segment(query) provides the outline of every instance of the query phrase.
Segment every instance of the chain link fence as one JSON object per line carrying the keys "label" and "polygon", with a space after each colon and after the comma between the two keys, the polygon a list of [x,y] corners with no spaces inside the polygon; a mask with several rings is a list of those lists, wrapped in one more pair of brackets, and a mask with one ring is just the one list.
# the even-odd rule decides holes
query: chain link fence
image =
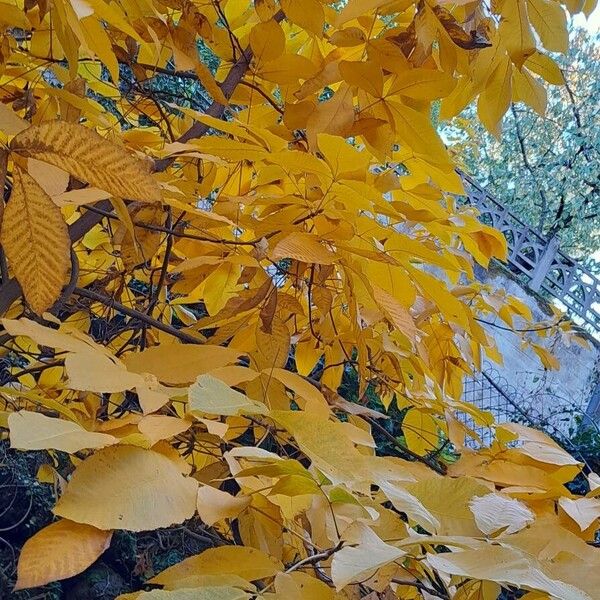
{"label": "chain link fence", "polygon": [[[573,400],[562,397],[541,377],[538,381],[532,380],[533,385],[527,389],[519,389],[513,385],[489,363],[485,363],[481,371],[465,379],[463,386],[463,400],[472,404],[481,410],[491,412],[497,423],[512,421],[542,430],[567,446],[580,426],[595,427],[594,423],[587,415]],[[475,448],[490,444],[494,432],[489,428],[478,425],[470,415],[464,413],[459,416],[463,423],[480,436],[481,442],[469,439],[468,446]]]}

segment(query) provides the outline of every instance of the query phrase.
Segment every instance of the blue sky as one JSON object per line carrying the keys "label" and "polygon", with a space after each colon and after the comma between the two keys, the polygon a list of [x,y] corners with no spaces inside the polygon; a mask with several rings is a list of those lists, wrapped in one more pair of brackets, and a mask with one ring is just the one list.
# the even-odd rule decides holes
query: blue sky
{"label": "blue sky", "polygon": [[586,20],[585,16],[583,14],[577,15],[574,19],[575,24],[585,27],[591,32],[597,33],[600,32],[600,6],[595,9],[595,10],[590,16],[590,18]]}

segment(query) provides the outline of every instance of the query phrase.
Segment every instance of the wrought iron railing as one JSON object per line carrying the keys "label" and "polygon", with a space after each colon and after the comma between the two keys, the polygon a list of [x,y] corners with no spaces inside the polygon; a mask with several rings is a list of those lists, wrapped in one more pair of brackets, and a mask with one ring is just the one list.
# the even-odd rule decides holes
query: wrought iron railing
{"label": "wrought iron railing", "polygon": [[548,238],[522,221],[467,174],[460,173],[467,193],[465,200],[478,209],[482,221],[501,231],[507,239],[509,252],[508,259],[510,266],[525,277],[528,287],[535,291],[543,291],[561,302],[575,321],[582,321],[592,333],[600,334],[600,279],[589,270],[560,250],[558,237]]}

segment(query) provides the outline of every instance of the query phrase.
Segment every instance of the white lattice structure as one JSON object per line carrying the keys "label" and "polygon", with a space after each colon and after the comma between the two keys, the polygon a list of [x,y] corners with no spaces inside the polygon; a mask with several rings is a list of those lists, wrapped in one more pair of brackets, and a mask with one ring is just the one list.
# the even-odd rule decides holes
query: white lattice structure
{"label": "white lattice structure", "polygon": [[480,213],[481,220],[501,231],[507,239],[509,251],[508,261],[511,267],[526,277],[528,287],[535,291],[543,290],[561,302],[576,321],[580,320],[596,335],[600,334],[600,279],[589,270],[560,250],[558,238],[548,238],[523,222],[468,175],[460,173],[467,191],[466,202],[477,208]]}

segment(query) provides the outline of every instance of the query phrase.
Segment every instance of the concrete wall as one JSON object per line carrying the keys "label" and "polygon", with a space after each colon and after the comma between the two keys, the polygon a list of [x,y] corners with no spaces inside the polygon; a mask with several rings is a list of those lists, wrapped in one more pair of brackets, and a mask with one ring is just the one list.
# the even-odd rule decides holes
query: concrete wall
{"label": "concrete wall", "polygon": [[[509,392],[524,410],[535,419],[549,424],[558,429],[564,434],[568,434],[576,417],[586,413],[596,421],[600,421],[600,344],[591,336],[584,334],[589,346],[585,348],[576,343],[566,344],[557,337],[548,337],[543,343],[560,361],[560,370],[545,370],[536,354],[528,347],[523,348],[519,336],[495,327],[486,325],[486,329],[493,335],[504,358],[504,365],[493,364],[494,377],[500,376],[500,385],[508,384]],[[545,320],[549,317],[548,305],[544,299],[527,288],[503,267],[492,267],[488,272],[478,268],[478,279],[517,297],[530,307],[536,320]]]}

